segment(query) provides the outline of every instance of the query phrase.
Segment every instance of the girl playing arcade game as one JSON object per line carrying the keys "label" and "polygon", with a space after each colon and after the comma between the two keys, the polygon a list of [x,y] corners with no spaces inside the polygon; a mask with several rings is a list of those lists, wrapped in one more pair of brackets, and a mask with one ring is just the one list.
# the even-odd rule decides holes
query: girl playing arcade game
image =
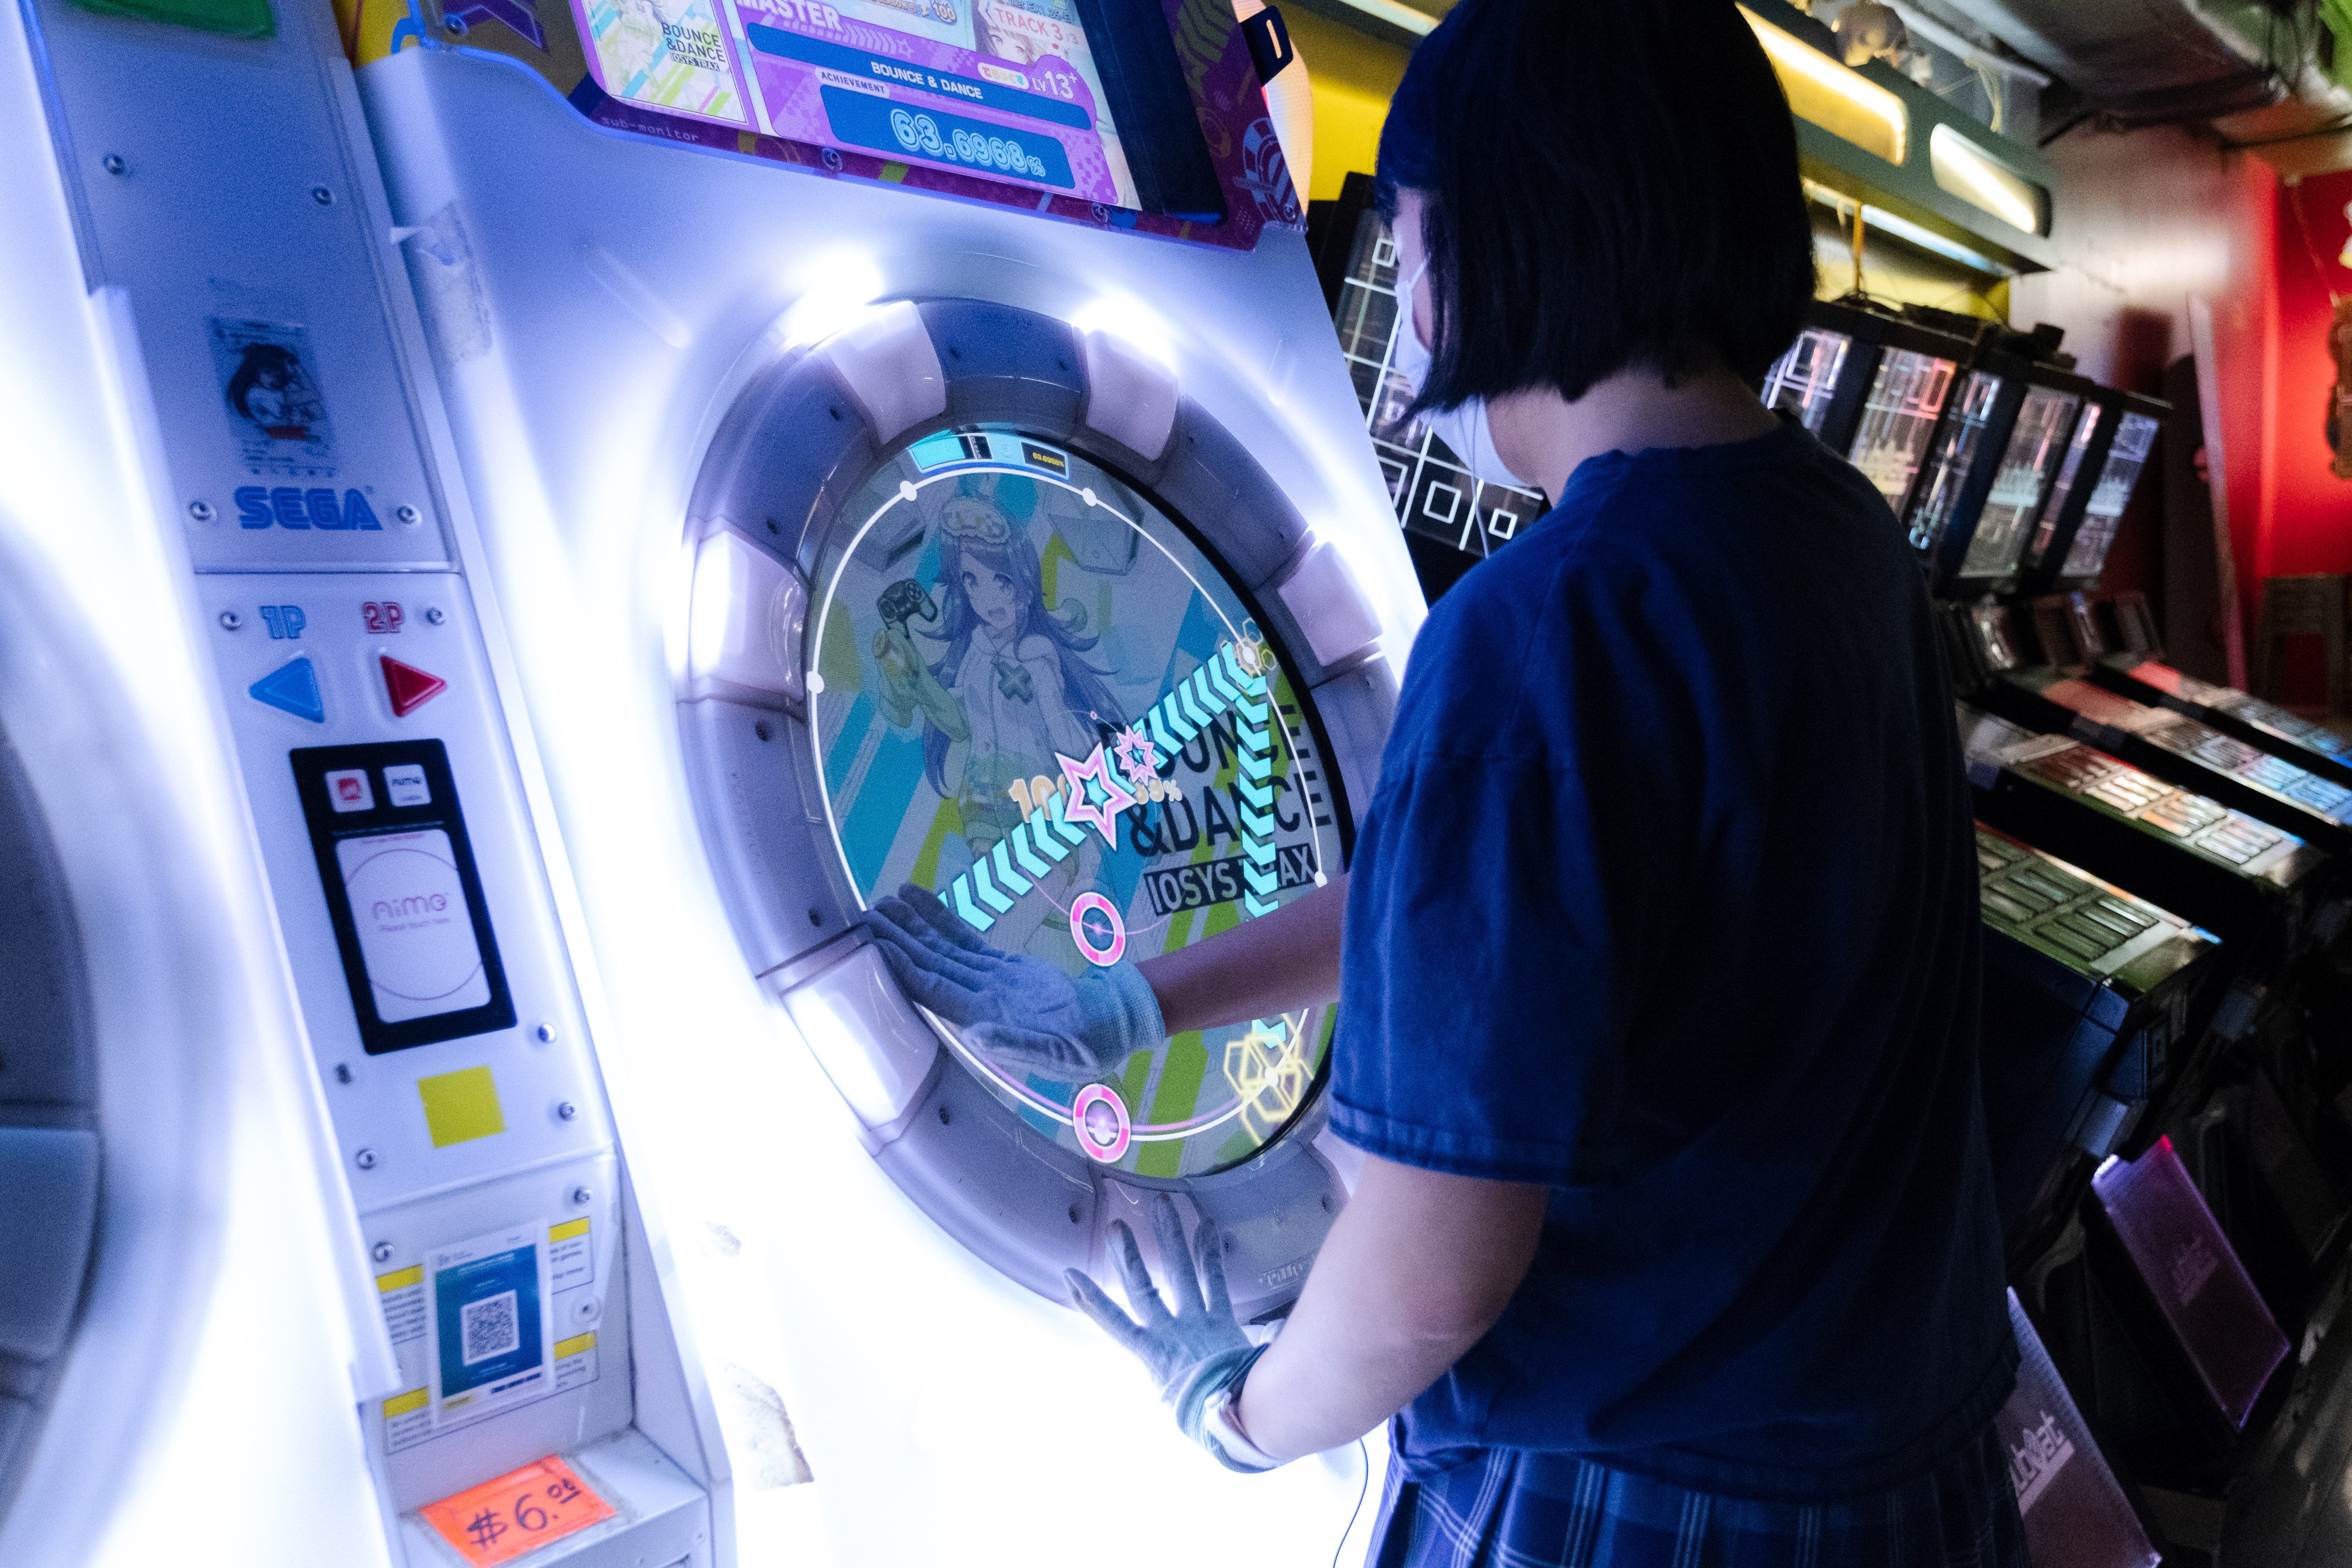
{"label": "girl playing arcade game", "polygon": [[1104,1061],[1162,1036],[1339,996],[1331,1126],[1368,1158],[1280,1336],[1255,1349],[1228,1306],[1218,1237],[1159,1214],[1166,1302],[1129,1231],[1115,1232],[1132,1316],[1076,1274],[1073,1299],[1146,1363],[1185,1430],[1234,1468],[1265,1468],[1394,1423],[1377,1563],[2022,1564],[2021,1530],[1991,1419],[2014,1373],[1977,1079],[1977,878],[1965,782],[1928,608],[1901,531],[1871,485],[1748,390],[1797,332],[1813,274],[1790,114],[1758,43],[1730,0],[1464,0],[1417,49],[1391,111],[1379,162],[1425,373],[1419,396],[1489,479],[1542,488],[1554,510],[1446,595],[1420,634],[1349,878],[1209,942],[1074,982],[1038,960],[994,953],[925,893],[883,900],[869,921],[899,978],[955,1025],[1056,1029]]}

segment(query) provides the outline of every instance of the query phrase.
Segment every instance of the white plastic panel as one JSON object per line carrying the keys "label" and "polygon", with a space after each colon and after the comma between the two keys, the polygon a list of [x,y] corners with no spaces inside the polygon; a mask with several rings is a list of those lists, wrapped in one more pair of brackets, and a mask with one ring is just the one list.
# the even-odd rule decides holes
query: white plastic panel
{"label": "white plastic panel", "polygon": [[1278,595],[1305,634],[1318,662],[1328,669],[1367,650],[1381,635],[1380,621],[1339,548],[1326,540],[1312,543],[1294,571],[1276,586]]}
{"label": "white plastic panel", "polygon": [[799,653],[807,608],[807,589],[795,572],[733,531],[721,529],[705,538],[696,554],[688,658],[689,698],[725,694],[756,701],[762,697],[803,700],[804,692]]}
{"label": "white plastic panel", "polygon": [[824,1071],[861,1122],[869,1131],[884,1128],[899,1119],[913,1103],[943,1045],[893,984],[876,949],[861,945],[844,961],[783,994],[784,1005]]}
{"label": "white plastic panel", "polygon": [[887,443],[910,426],[945,413],[947,393],[936,349],[914,303],[899,300],[874,309],[832,338],[822,350],[865,414],[877,443]]}
{"label": "white plastic panel", "polygon": [[[464,583],[449,573],[396,574],[215,575],[200,579],[200,602],[312,1045],[353,1193],[362,1212],[551,1158],[585,1154],[608,1146],[613,1137],[567,959],[562,948]],[[289,753],[298,748],[428,737],[445,747],[518,1019],[514,1027],[369,1057],[363,1049]],[[478,1068],[488,1068],[504,1131],[435,1146],[420,1082]],[[320,722],[268,705],[250,688],[300,660],[309,660],[325,718]],[[446,688],[401,717],[394,714],[382,661],[388,657],[446,681]]]}
{"label": "white plastic panel", "polygon": [[[403,1375],[389,1401],[371,1401],[360,1410],[369,1442],[385,1468],[394,1509],[412,1509],[592,1436],[620,1430],[630,1423],[629,1301],[621,1269],[622,1214],[618,1162],[608,1153],[561,1163],[371,1214],[364,1223],[382,1308],[392,1330]],[[470,1424],[435,1428],[429,1408],[409,1409],[431,1387],[430,1344],[424,1319],[431,1308],[428,1260],[436,1250],[480,1237],[526,1229],[551,1256],[545,1311],[557,1359],[544,1394]],[[583,1348],[571,1342],[593,1334],[593,1343]]]}
{"label": "white plastic panel", "polygon": [[1149,461],[1157,462],[1164,452],[1173,426],[1180,389],[1175,375],[1164,365],[1111,332],[1099,330],[1086,334],[1084,347],[1087,393],[1083,417],[1088,426]]}
{"label": "white plastic panel", "polygon": [[[123,288],[135,315],[163,445],[165,513],[181,521],[198,569],[416,565],[447,562],[438,500],[415,436],[411,406],[382,290],[392,261],[387,236],[369,224],[369,193],[347,175],[340,112],[320,51],[337,47],[325,12],[279,13],[276,38],[229,43],[137,19],[102,16],[59,0],[35,5],[87,219],[89,285]],[[296,429],[304,439],[272,438],[267,432]]]}

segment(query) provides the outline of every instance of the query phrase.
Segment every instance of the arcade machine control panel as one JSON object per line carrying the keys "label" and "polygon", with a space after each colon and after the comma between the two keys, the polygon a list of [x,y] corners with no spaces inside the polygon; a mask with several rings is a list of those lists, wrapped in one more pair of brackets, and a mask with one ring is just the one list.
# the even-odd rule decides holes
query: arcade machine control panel
{"label": "arcade machine control panel", "polygon": [[[1980,693],[1986,705],[2022,724],[2085,741],[2170,781],[2270,822],[2332,853],[2352,847],[2352,790],[2218,732],[2179,713],[2134,701],[2048,662],[2029,666],[2019,650],[2021,627],[2008,607],[1979,605],[1958,611],[1973,627],[1972,646],[1984,658],[1989,677]],[[2062,658],[2072,652],[2061,628],[2051,638]]]}
{"label": "arcade machine control panel", "polygon": [[[2094,606],[2079,589],[2053,606],[2037,606],[2037,624],[2047,624],[2053,612],[2063,610],[2063,623],[2074,641],[2075,657],[2096,683],[2138,702],[2160,706],[2196,720],[2231,738],[2297,764],[2333,783],[2352,786],[2352,738],[2242,691],[2199,680],[2165,663],[2145,596],[2135,593]],[[2117,636],[2111,640],[2103,623],[2112,618]]]}
{"label": "arcade machine control panel", "polygon": [[2200,990],[2217,969],[2218,944],[2177,917],[1979,823],[1976,831],[1982,919],[1987,931],[1984,1030],[1988,1125],[1994,1132],[1996,1188],[2004,1227],[2014,1257],[2032,1257],[2072,1212],[2095,1163],[2121,1146],[2174,1071]]}

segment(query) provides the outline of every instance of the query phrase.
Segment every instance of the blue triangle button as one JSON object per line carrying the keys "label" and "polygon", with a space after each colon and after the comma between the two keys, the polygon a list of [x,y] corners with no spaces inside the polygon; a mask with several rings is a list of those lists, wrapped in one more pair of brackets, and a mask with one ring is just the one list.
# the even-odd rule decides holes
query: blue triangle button
{"label": "blue triangle button", "polygon": [[308,656],[294,658],[247,688],[249,696],[265,704],[315,723],[325,722],[323,700],[314,667]]}

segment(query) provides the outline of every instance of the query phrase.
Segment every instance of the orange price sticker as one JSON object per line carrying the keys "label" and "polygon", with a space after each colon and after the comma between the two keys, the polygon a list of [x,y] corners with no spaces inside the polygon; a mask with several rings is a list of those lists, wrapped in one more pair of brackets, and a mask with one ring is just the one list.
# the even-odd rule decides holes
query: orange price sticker
{"label": "orange price sticker", "polygon": [[560,1458],[551,1456],[459,1493],[423,1507],[421,1516],[475,1568],[487,1568],[518,1559],[545,1544],[615,1516],[618,1510],[586,1484]]}

